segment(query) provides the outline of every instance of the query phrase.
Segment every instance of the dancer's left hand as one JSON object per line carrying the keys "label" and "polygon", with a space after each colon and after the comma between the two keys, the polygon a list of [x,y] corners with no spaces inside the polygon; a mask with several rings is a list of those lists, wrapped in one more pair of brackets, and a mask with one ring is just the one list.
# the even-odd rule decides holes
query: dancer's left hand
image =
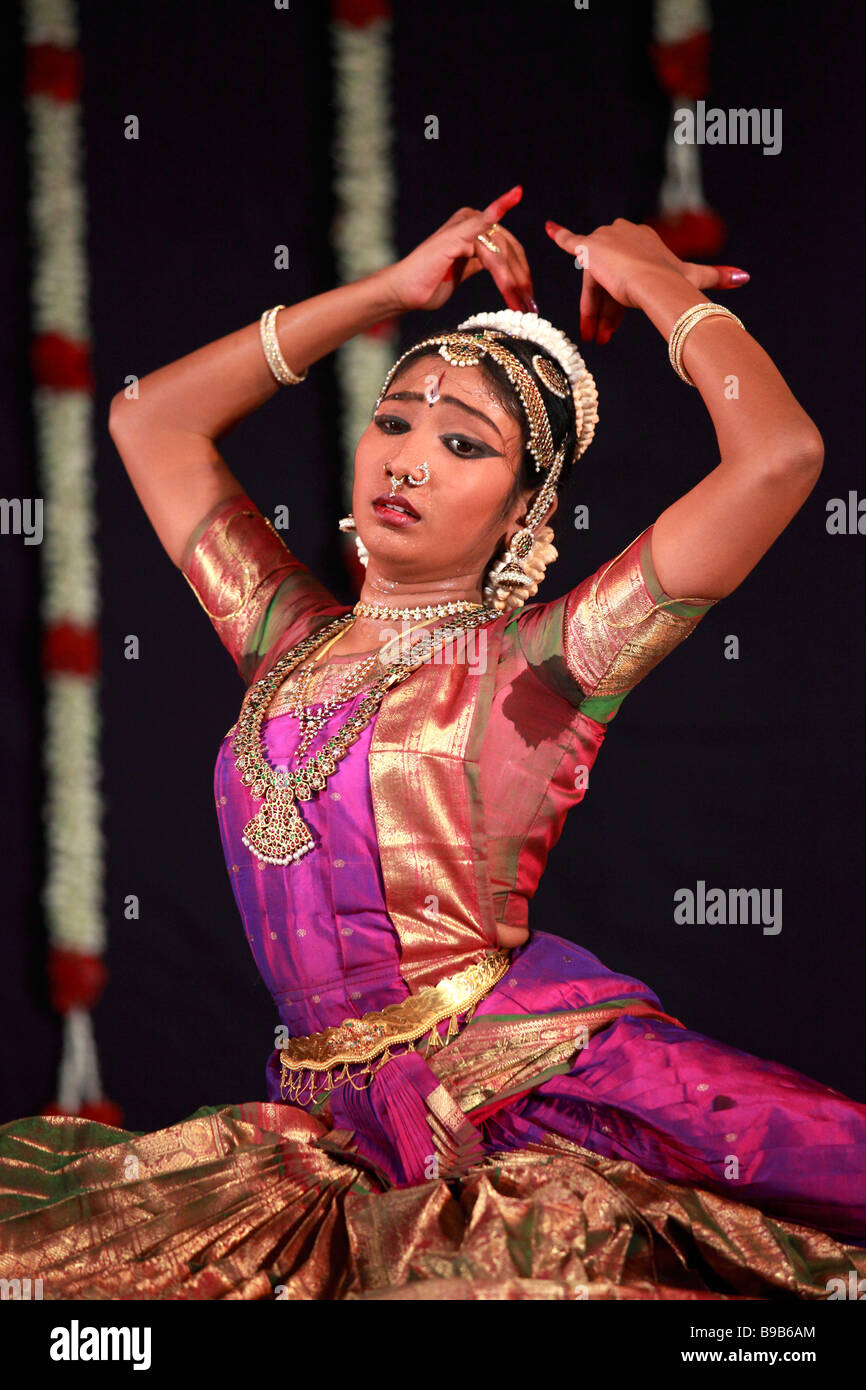
{"label": "dancer's left hand", "polygon": [[702,290],[738,288],[749,280],[748,273],[736,267],[682,262],[670,251],[652,228],[619,218],[610,225],[601,226],[585,237],[551,221],[545,223],[547,233],[558,246],[572,256],[584,272],[580,306],[581,338],[601,344],[607,343],[618,327],[627,307],[641,307],[640,293],[648,278],[659,271],[679,274],[694,287]]}

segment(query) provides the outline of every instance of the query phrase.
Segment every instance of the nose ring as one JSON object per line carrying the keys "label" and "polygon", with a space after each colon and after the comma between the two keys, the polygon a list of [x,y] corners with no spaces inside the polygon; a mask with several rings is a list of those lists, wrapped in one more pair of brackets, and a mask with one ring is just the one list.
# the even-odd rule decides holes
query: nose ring
{"label": "nose ring", "polygon": [[[393,496],[397,491],[401,482],[406,482],[412,486],[420,486],[429,481],[429,465],[426,461],[421,465],[425,475],[419,480],[414,479],[410,473],[406,475],[401,479],[396,478],[395,475],[391,474],[391,495]],[[389,472],[387,463],[384,467],[385,473]]]}

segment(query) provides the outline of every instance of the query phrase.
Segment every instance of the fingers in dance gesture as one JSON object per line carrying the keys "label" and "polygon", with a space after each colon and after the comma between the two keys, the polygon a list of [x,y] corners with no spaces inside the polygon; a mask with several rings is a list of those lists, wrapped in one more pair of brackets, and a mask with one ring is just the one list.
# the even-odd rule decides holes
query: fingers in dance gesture
{"label": "fingers in dance gesture", "polygon": [[469,207],[461,208],[407,256],[383,272],[398,310],[437,309],[448,300],[456,287],[481,270],[489,272],[509,308],[524,312],[536,312],[531,275],[523,247],[513,234],[500,225],[500,221],[522,198],[523,188],[518,184],[480,211]]}
{"label": "fingers in dance gesture", "polygon": [[682,262],[670,251],[652,228],[619,218],[610,225],[601,226],[588,236],[573,232],[552,220],[545,223],[546,232],[558,246],[574,258],[576,266],[584,272],[580,306],[580,329],[582,339],[603,345],[608,342],[622,321],[626,308],[641,307],[637,295],[647,278],[660,270],[677,272],[694,287],[701,290],[736,288],[748,282],[749,273],[736,267]]}
{"label": "fingers in dance gesture", "polygon": [[[824,459],[822,438],[767,354],[738,320],[713,314],[688,333],[681,354],[682,364],[702,397],[716,431],[720,459],[717,466],[658,516],[652,534],[652,557],[660,584],[669,595],[697,595],[707,600],[725,596],[738,586],[789,522],[816,483]],[[727,265],[703,265],[678,260],[652,228],[620,219],[584,235],[548,220],[547,233],[583,272],[579,315],[583,340],[608,343],[629,307],[643,311],[669,344],[674,326],[696,305],[715,302],[708,295],[747,284],[747,271]]]}

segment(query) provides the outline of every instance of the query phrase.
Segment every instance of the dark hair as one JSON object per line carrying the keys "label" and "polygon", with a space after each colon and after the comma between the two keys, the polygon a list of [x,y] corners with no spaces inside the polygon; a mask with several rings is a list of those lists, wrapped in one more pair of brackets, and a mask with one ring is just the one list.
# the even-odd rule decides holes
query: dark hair
{"label": "dark hair", "polygon": [[[536,344],[521,338],[504,335],[498,339],[527,369],[538,387],[548,414],[555,452],[565,443],[565,457],[556,489],[557,497],[561,494],[572,472],[576,445],[576,421],[574,404],[570,391],[565,399],[556,395],[543,381],[533,367],[532,358],[537,355],[551,364],[562,377],[562,369],[554,358]],[[523,432],[524,450],[509,494],[503,506],[502,517],[508,513],[521,490],[537,491],[543,486],[545,474],[537,469],[534,457],[526,447],[529,435],[528,424],[522,403],[504,368],[485,353],[479,363],[503,408],[520,424]],[[420,347],[406,357],[395,379],[412,363],[422,357],[438,353],[438,346]],[[456,329],[442,330],[446,333],[467,331]],[[546,524],[553,525],[552,518]]]}

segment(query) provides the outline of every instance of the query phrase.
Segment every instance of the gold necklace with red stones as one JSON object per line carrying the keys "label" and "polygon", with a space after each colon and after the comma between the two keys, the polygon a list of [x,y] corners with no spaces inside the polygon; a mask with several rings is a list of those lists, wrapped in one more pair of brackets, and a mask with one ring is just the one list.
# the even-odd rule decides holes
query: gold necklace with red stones
{"label": "gold necklace with red stones", "polygon": [[[371,720],[388,690],[408,677],[417,668],[433,659],[456,634],[482,626],[502,615],[485,604],[471,612],[458,614],[446,626],[432,630],[430,645],[424,644],[422,656],[412,651],[398,658],[370,689],[354,714],[293,772],[277,772],[266,759],[262,746],[262,729],[270,703],[282,682],[306,657],[354,622],[354,613],[344,614],[297,644],[277,661],[268,674],[250,686],[245,696],[237,724],[233,727],[235,762],[242,784],[249,788],[252,798],[263,803],[256,815],[244,826],[243,843],[261,862],[287,866],[315,848],[311,832],[301,816],[297,802],[307,800],[326,786],[338,763]],[[359,671],[380,659],[379,652],[348,674],[357,679]]]}

